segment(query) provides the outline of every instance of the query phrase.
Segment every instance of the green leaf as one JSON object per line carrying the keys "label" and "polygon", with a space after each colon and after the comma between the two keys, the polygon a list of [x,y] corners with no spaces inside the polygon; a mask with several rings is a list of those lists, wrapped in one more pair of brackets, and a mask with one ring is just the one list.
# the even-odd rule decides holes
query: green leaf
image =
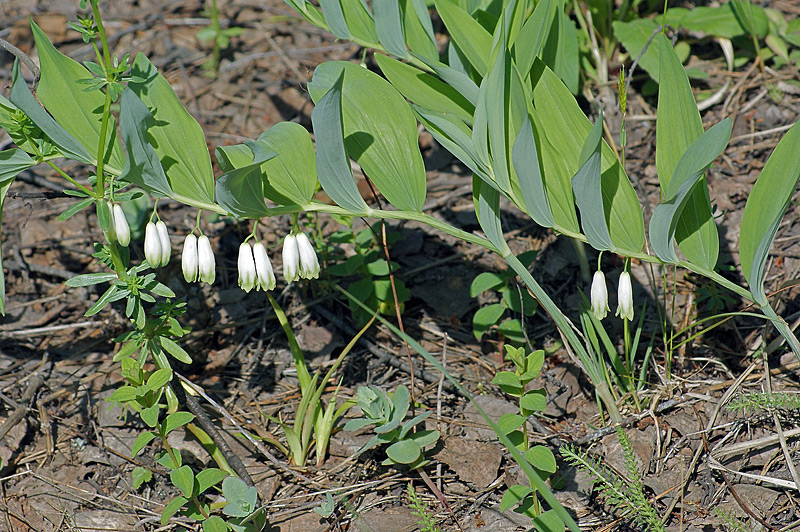
{"label": "green leaf", "polygon": [[473,196],[477,198],[477,210],[479,223],[486,236],[489,240],[497,249],[499,254],[510,253],[509,249],[503,234],[500,218],[500,211],[499,202],[500,194],[498,190],[487,185],[475,177],[473,179]]}
{"label": "green leaf", "polygon": [[324,18],[331,32],[336,37],[345,40],[350,40],[350,32],[347,25],[340,0],[321,0],[320,4]]}
{"label": "green leaf", "polygon": [[501,388],[502,390],[510,395],[517,397],[521,395],[523,391],[523,386],[519,378],[513,372],[507,371],[501,371],[496,374],[492,380],[491,383]]}
{"label": "green leaf", "polygon": [[280,122],[259,136],[256,143],[277,154],[276,157],[265,160],[261,166],[264,173],[264,195],[273,201],[280,202],[277,198],[284,196],[294,203],[301,205],[307,204],[313,196],[317,185],[317,173],[314,149],[308,131],[298,123],[292,122]]}
{"label": "green leaf", "polygon": [[473,279],[470,288],[470,297],[473,298],[489,289],[497,289],[504,285],[506,279],[501,275],[491,272],[482,272]]}
{"label": "green leaf", "polygon": [[192,360],[188,353],[175,342],[168,338],[164,337],[160,337],[160,343],[163,348],[171,355],[176,359],[181,362],[187,364],[191,364]]}
{"label": "green leaf", "polygon": [[207,519],[203,521],[203,532],[227,532],[229,529],[228,524],[220,517],[216,515],[212,515]]}
{"label": "green leaf", "polygon": [[162,511],[161,520],[161,525],[164,526],[167,524],[171,517],[175,515],[189,500],[186,497],[178,496],[167,504]]}
{"label": "green leaf", "polygon": [[554,474],[557,470],[557,465],[552,451],[547,447],[540,445],[534,445],[522,455],[528,460],[529,464],[530,463],[539,470]]}
{"label": "green leaf", "polygon": [[501,416],[497,422],[497,427],[502,434],[508,435],[522,426],[525,422],[525,418],[519,414],[509,413]]}
{"label": "green leaf", "polygon": [[478,73],[484,77],[488,70],[490,54],[492,50],[492,35],[476,20],[456,3],[449,0],[435,0],[434,4],[452,39]]}
{"label": "green leaf", "polygon": [[158,436],[156,432],[150,431],[146,431],[148,432],[143,432],[138,435],[133,445],[132,446],[131,455],[134,459],[139,453],[139,452]]}
{"label": "green leaf", "polygon": [[526,20],[513,44],[513,50],[516,64],[523,77],[527,77],[533,65],[535,58],[539,56],[547,38],[551,23],[555,16],[555,11],[560,3],[555,0],[543,0],[538,2],[531,16]]}
{"label": "green leaf", "polygon": [[142,419],[148,427],[155,428],[158,424],[158,419],[160,411],[160,404],[155,404],[151,406],[146,408],[141,411],[140,415]]}
{"label": "green leaf", "polygon": [[546,408],[546,394],[544,390],[535,390],[525,393],[520,400],[520,406],[524,411],[529,412],[544,411]]}
{"label": "green leaf", "polygon": [[744,35],[751,30],[760,39],[767,35],[769,28],[768,20],[765,12],[762,7],[754,5],[749,6],[750,13],[737,13],[737,4],[742,3],[734,0],[717,7],[700,6],[687,11],[680,17],[680,27],[690,31],[694,31],[709,35],[730,39]]}
{"label": "green leaf", "polygon": [[168,415],[162,423],[160,429],[163,435],[167,435],[174,430],[187,424],[194,420],[195,416],[188,412],[179,411]]}
{"label": "green leaf", "polygon": [[342,4],[343,13],[351,36],[350,40],[360,40],[366,43],[378,43],[378,37],[375,28],[375,22],[366,1],[351,1],[345,0]]}
{"label": "green leaf", "polygon": [[765,267],[772,243],[800,178],[800,128],[796,123],[780,141],[766,163],[747,200],[742,219],[740,232],[739,249],[742,270],[757,303],[763,306],[768,304],[764,289]]}
{"label": "green leaf", "polygon": [[473,331],[476,339],[480,340],[483,335],[488,329],[499,321],[505,311],[505,307],[498,303],[482,307],[476,312],[473,318]]}
{"label": "green leaf", "polygon": [[[678,163],[691,144],[703,133],[702,122],[685,72],[666,37],[660,33],[651,44],[658,49],[661,70],[658,103],[658,108],[664,110],[658,115],[656,125],[656,166],[664,199],[671,199],[678,190],[670,184]],[[674,233],[679,247],[689,261],[711,271],[716,265],[719,249],[719,237],[713,218],[705,178],[700,175],[697,187],[692,191],[684,207],[685,215],[681,216]],[[651,231],[654,224],[651,219]]]}
{"label": "green leaf", "polygon": [[386,454],[394,463],[410,464],[418,460],[421,455],[422,451],[419,443],[411,439],[407,439],[396,442],[386,448]]}
{"label": "green leaf", "polygon": [[118,274],[111,272],[113,273],[96,273],[79,275],[68,280],[67,280],[65,284],[70,287],[77,287],[90,286],[111,281],[118,278]]}
{"label": "green leaf", "polygon": [[[401,210],[421,211],[425,199],[426,189],[425,171],[419,146],[416,120],[407,103],[396,89],[382,77],[353,63],[345,62],[329,62],[321,64],[315,71],[313,81],[308,87],[312,98],[320,103],[336,84],[341,83],[341,96],[333,98],[340,101],[342,126],[346,151],[360,166],[390,203]],[[318,165],[321,140],[317,137]],[[330,135],[339,131],[332,123]],[[331,120],[336,120],[337,114],[331,109]],[[322,168],[318,168],[321,179],[323,173]],[[381,106],[374,105],[375,101],[381,101]],[[316,134],[318,122],[314,122]]]}
{"label": "green leaf", "polygon": [[218,178],[215,185],[217,200],[220,206],[237,217],[257,219],[266,216],[269,212],[265,203],[262,185],[261,162],[235,169],[225,173]]}
{"label": "green leaf", "polygon": [[550,509],[536,516],[532,517],[532,523],[538,532],[563,532],[565,528],[565,524],[559,515],[556,510]]}
{"label": "green leaf", "polygon": [[172,380],[172,370],[168,368],[162,368],[153,372],[147,381],[147,387],[154,391],[158,390],[163,386]]}
{"label": "green leaf", "polygon": [[183,107],[169,83],[143,53],[139,53],[133,63],[131,75],[142,78],[144,82],[130,82],[128,86],[148,108],[156,121],[148,130],[151,142],[160,160],[165,163],[164,169],[172,191],[171,198],[197,207],[206,208],[213,205],[214,193],[214,179],[210,156],[203,131],[199,124]]}
{"label": "green leaf", "polygon": [[423,447],[434,444],[440,438],[440,434],[438,430],[422,430],[408,435],[408,438],[416,442],[419,446]]}
{"label": "green leaf", "polygon": [[[77,202],[73,204],[58,216],[58,221],[64,221],[68,219],[85,208],[95,202],[94,198],[90,197]],[[2,153],[0,153],[0,157],[2,157]]]}
{"label": "green leaf", "polygon": [[148,142],[148,129],[154,122],[153,116],[141,100],[127,87],[120,98],[120,128],[128,156],[119,179],[138,185],[150,194],[156,196],[170,196],[172,191],[161,163],[154,149]]}
{"label": "green leaf", "polygon": [[[432,59],[415,54],[412,55],[420,60],[433,70],[438,78],[454,89],[472,105],[473,110],[478,101],[479,91],[479,86],[466,74],[462,71],[440,62],[437,55],[436,59]],[[471,123],[473,118],[465,121]]]}
{"label": "green leaf", "polygon": [[375,54],[375,59],[382,72],[394,87],[402,93],[405,98],[427,109],[440,113],[451,113],[467,123],[471,123],[475,108],[461,93],[435,76],[382,54]]}
{"label": "green leaf", "polygon": [[222,486],[223,494],[227,501],[227,503],[223,510],[223,514],[233,517],[247,517],[257,509],[258,493],[256,487],[249,487],[240,479],[236,477],[230,476],[224,479]]}
{"label": "green leaf", "polygon": [[479,159],[471,139],[471,130],[463,121],[454,116],[429,111],[417,106],[412,106],[417,117],[423,125],[434,137],[445,148],[485,182],[495,186],[489,177],[490,171],[486,165]]}
{"label": "green leaf", "polygon": [[26,170],[37,163],[29,155],[19,148],[13,148],[4,151],[0,151],[0,186],[5,186],[10,184],[18,174]]}
{"label": "green leaf", "polygon": [[536,223],[543,227],[553,227],[555,223],[548,199],[545,187],[545,181],[540,169],[540,163],[530,117],[526,114],[522,126],[515,139],[512,151],[512,161],[518,180],[526,210]]}
{"label": "green leaf", "polygon": [[404,20],[405,40],[408,44],[409,48],[417,55],[433,60],[439,60],[438,45],[436,41],[435,35],[430,15],[425,0],[400,0],[403,8]]}
{"label": "green leaf", "polygon": [[512,287],[503,293],[503,300],[506,304],[508,308],[515,312],[523,314],[529,317],[534,315],[538,306],[537,300],[533,298],[524,286],[520,286],[516,287]]}
{"label": "green leaf", "polygon": [[532,493],[532,487],[520,485],[511,485],[506,491],[501,499],[500,508],[502,512],[504,512],[516,506],[526,497]]}
{"label": "green leaf", "polygon": [[[31,19],[31,27],[37,47],[41,69],[41,76],[36,92],[36,97],[62,127],[81,144],[90,160],[85,162],[94,163],[100,139],[102,112],[105,101],[105,94],[100,89],[88,90],[78,82],[83,79],[92,78],[92,74],[83,66],[57,51],[48,38],[35,22]],[[110,165],[118,170],[122,168],[124,156],[119,140],[116,135],[113,117],[108,122],[106,149],[107,153],[106,160]],[[51,136],[58,145],[59,141]],[[29,115],[38,124],[38,120]]]}
{"label": "green leaf", "polygon": [[224,172],[226,172],[252,164],[254,161],[253,153],[250,147],[244,144],[240,144],[229,146],[220,146],[215,148],[215,153],[219,167]]}
{"label": "green leaf", "polygon": [[36,100],[28,88],[19,70],[19,63],[15,62],[14,66],[12,86],[9,95],[10,101],[26,114],[42,131],[53,143],[64,156],[89,164],[94,164],[95,160],[89,152],[80,143],[46,112]]}
{"label": "green leaf", "polygon": [[[696,205],[691,202],[699,186],[704,188],[703,174],[727,145],[730,138],[732,122],[727,118],[711,128],[696,140],[685,152],[678,164],[666,192],[668,198],[657,206],[653,213],[650,224],[650,240],[654,251],[661,260],[671,263],[678,263],[678,258],[673,247],[672,241],[681,220],[687,220],[686,225],[699,227],[703,224],[694,221],[704,215],[704,211],[695,212]],[[682,249],[689,259],[705,258],[706,262],[695,262],[707,269],[713,269],[718,251],[718,240],[710,239],[696,242],[699,247],[693,257],[689,257],[686,240]],[[716,246],[712,251],[703,247]],[[711,218],[711,222],[716,232],[716,226]],[[713,263],[708,262],[713,259]]]}
{"label": "green leaf", "polygon": [[150,470],[143,467],[135,467],[132,472],[132,477],[133,485],[134,489],[138,489],[143,484],[150,481],[152,478],[152,473]]}
{"label": "green leaf", "polygon": [[186,465],[170,471],[170,480],[182,493],[184,497],[191,498],[194,493],[194,473],[190,466]]}
{"label": "green leaf", "polygon": [[199,472],[196,476],[196,480],[198,489],[198,493],[204,493],[211,487],[221,482],[230,475],[226,472],[217,468],[209,468]]}
{"label": "green leaf", "polygon": [[581,160],[584,160],[583,154],[589,154],[578,171],[572,179],[572,186],[576,203],[580,212],[583,231],[590,245],[600,251],[608,250],[613,247],[605,217],[605,210],[602,199],[601,166],[602,116],[602,110],[583,147]]}
{"label": "green leaf", "polygon": [[342,84],[344,76],[343,71],[336,82],[326,94],[318,101],[312,112],[312,122],[317,144],[317,150],[316,155],[318,176],[321,186],[335,203],[353,213],[368,213],[370,210],[361,196],[356,184],[345,148],[342,120]]}
{"label": "green leaf", "polygon": [[408,55],[401,16],[399,0],[373,0],[372,6],[375,22],[375,28],[379,41],[388,52],[397,57],[405,59]]}
{"label": "green leaf", "polygon": [[120,299],[127,296],[129,292],[126,290],[119,290],[113,283],[101,296],[96,303],[91,306],[83,316],[89,317],[95,315],[105,307],[109,303]]}

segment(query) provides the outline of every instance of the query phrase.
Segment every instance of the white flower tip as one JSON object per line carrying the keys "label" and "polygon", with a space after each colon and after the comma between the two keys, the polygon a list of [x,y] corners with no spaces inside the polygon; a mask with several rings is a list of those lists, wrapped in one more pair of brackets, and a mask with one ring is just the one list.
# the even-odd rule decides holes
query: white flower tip
{"label": "white flower tip", "polygon": [[300,276],[307,279],[314,279],[318,278],[320,269],[317,257],[312,245],[307,236],[303,233],[297,234],[297,240],[300,263]]}

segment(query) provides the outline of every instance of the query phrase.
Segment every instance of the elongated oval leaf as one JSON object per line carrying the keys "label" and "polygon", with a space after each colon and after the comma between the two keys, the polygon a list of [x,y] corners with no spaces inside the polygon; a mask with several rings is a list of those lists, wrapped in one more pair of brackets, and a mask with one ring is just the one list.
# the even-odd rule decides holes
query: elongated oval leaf
{"label": "elongated oval leaf", "polygon": [[528,115],[515,139],[512,154],[512,161],[519,183],[526,211],[538,225],[545,227],[551,227],[555,224],[545,189],[544,180],[540,168],[540,163],[534,135],[530,119]]}
{"label": "elongated oval leaf", "polygon": [[381,54],[375,54],[375,58],[382,72],[394,87],[407,99],[426,109],[445,114],[451,113],[467,123],[471,123],[475,107],[455,89],[442,81],[437,77],[406,64]]}
{"label": "elongated oval leaf", "polygon": [[558,2],[554,0],[542,0],[536,6],[533,12],[523,25],[513,45],[513,49],[517,66],[523,77],[527,77],[533,65],[534,59],[539,56],[547,37],[551,22],[554,18]]}
{"label": "elongated oval leaf", "polygon": [[456,3],[449,0],[435,0],[435,6],[451,37],[470,63],[481,76],[485,76],[489,66],[489,59],[492,48],[492,35],[476,20]]}
{"label": "elongated oval leaf", "polygon": [[438,61],[439,57],[438,47],[430,15],[425,0],[400,0],[403,7],[405,38],[411,51],[419,55],[429,59]]}
{"label": "elongated oval leaf", "polygon": [[321,0],[320,4],[322,12],[329,29],[338,39],[349,40],[350,36],[350,32],[347,25],[340,0]]}
{"label": "elongated oval leaf", "polygon": [[[658,34],[652,44],[658,51],[660,66],[658,108],[663,111],[657,115],[656,132],[656,165],[663,197],[667,199],[672,198],[676,190],[671,184],[678,162],[690,146],[703,132],[702,124],[686,73],[668,40],[663,34]],[[705,179],[701,178],[702,184],[693,190],[683,209],[683,214],[675,230],[675,237],[681,250],[689,261],[710,270],[716,266],[719,249],[719,236],[713,217]]]}
{"label": "elongated oval leaf", "polygon": [[242,218],[258,218],[266,216],[269,212],[265,203],[262,182],[261,163],[256,163],[224,173],[216,180],[216,194],[219,205],[235,216]]}
{"label": "elongated oval leaf", "polygon": [[[424,202],[426,191],[425,171],[419,146],[416,120],[407,103],[396,89],[384,79],[364,68],[350,62],[330,62],[320,65],[315,71],[313,81],[308,87],[312,98],[319,102],[341,76],[341,119],[345,150],[360,166],[390,203],[399,209],[420,211]],[[316,131],[318,121],[313,124]]]}
{"label": "elongated oval leaf", "polygon": [[148,131],[152,144],[162,163],[172,191],[171,197],[182,202],[202,208],[212,206],[214,197],[214,179],[210,156],[203,131],[197,122],[184,108],[178,99],[169,83],[143,54],[139,53],[133,63],[132,74],[146,80],[140,83],[132,82],[127,86],[136,94],[152,113],[155,121]]}
{"label": "elongated oval leaf", "polygon": [[613,245],[610,236],[606,219],[602,192],[601,170],[602,114],[601,113],[585,142],[580,159],[584,159],[584,152],[588,157],[571,181],[576,202],[580,212],[583,231],[590,245],[600,251],[612,249]]}
{"label": "elongated oval leaf", "polygon": [[727,145],[730,138],[732,123],[727,118],[708,130],[688,148],[678,163],[670,184],[669,191],[673,195],[656,207],[651,218],[649,234],[652,247],[657,256],[665,262],[675,263],[679,260],[672,244],[680,220],[696,216],[696,212],[688,211],[692,206],[691,199],[698,187],[705,186],[702,175]]}
{"label": "elongated oval leaf", "polygon": [[346,23],[351,36],[351,40],[360,40],[365,43],[378,43],[378,38],[373,17],[365,0],[354,1],[350,0],[344,0],[342,7]]}
{"label": "elongated oval leaf", "polygon": [[[317,180],[316,162],[314,149],[308,131],[298,123],[292,122],[281,122],[260,135],[257,140],[257,144],[261,144],[268,150],[277,154],[274,158],[267,158],[261,167],[264,173],[265,195],[274,201],[271,192],[275,192],[280,195],[288,197],[292,202],[302,205],[308,203],[315,192]],[[264,160],[263,156],[256,159]]]}
{"label": "elongated oval leaf", "polygon": [[787,207],[800,178],[800,125],[795,124],[780,141],[767,161],[748,198],[741,223],[739,247],[742,270],[756,300],[761,305],[767,304],[764,286],[765,267],[769,251]]}
{"label": "elongated oval leaf", "polygon": [[474,177],[473,182],[473,194],[477,195],[478,211],[478,218],[480,225],[490,242],[496,246],[500,255],[502,256],[510,252],[502,231],[500,216],[500,209],[499,205],[500,193],[495,189],[483,183],[478,179]]}
{"label": "elongated oval leaf", "polygon": [[120,127],[128,155],[120,179],[138,185],[150,194],[157,196],[169,196],[172,191],[157,154],[147,139],[147,129],[153,123],[154,119],[145,105],[131,90],[126,88],[120,99]]}
{"label": "elongated oval leaf", "polygon": [[[453,67],[452,65],[445,65],[437,60],[433,60],[416,54],[411,54],[418,59],[419,59],[434,71],[439,78],[454,89],[471,103],[473,107],[477,105],[479,93],[479,87],[462,69]],[[455,49],[452,45],[449,49]]]}
{"label": "elongated oval leaf", "polygon": [[374,14],[375,24],[375,28],[380,42],[388,52],[397,57],[404,58],[408,56],[401,17],[399,0],[374,0],[372,5]]}
{"label": "elongated oval leaf", "polygon": [[317,103],[312,112],[312,123],[317,144],[316,156],[318,176],[321,186],[333,201],[343,208],[355,213],[368,212],[369,208],[364,201],[359,192],[351,169],[345,148],[343,133],[341,100],[342,96],[342,81],[345,73],[343,71],[334,84]]}
{"label": "elongated oval leaf", "polygon": [[[87,89],[86,85],[79,83],[79,80],[92,79],[92,74],[82,65],[58,52],[38,25],[31,20],[31,27],[38,50],[41,69],[41,78],[36,90],[36,95],[39,100],[62,127],[93,155],[92,160],[96,158],[100,137],[102,112],[105,100],[104,92],[99,89]],[[122,170],[124,155],[119,140],[116,136],[113,117],[107,128],[106,161],[117,170]]]}

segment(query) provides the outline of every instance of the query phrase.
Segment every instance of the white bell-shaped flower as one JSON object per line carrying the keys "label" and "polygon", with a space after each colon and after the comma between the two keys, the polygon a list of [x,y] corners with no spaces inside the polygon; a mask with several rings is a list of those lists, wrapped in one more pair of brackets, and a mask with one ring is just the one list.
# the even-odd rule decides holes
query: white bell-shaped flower
{"label": "white bell-shaped flower", "polygon": [[618,288],[618,308],[615,314],[622,318],[630,321],[634,318],[633,300],[632,287],[630,275],[627,271],[623,271],[620,276]]}
{"label": "white bell-shaped flower", "polygon": [[119,244],[126,247],[130,244],[130,229],[126,218],[121,206],[118,204],[114,204],[113,209],[113,214],[114,230],[116,234],[116,239]]}
{"label": "white bell-shaped flower", "polygon": [[591,311],[597,320],[601,320],[605,318],[609,310],[608,301],[608,293],[605,278],[603,272],[598,270],[594,275],[591,287]]}
{"label": "white bell-shaped flower", "polygon": [[300,277],[308,279],[315,279],[319,277],[320,268],[316,254],[307,236],[303,233],[299,233],[296,238],[298,247],[300,264],[299,267]]}
{"label": "white bell-shaped flower", "polygon": [[198,238],[193,234],[186,235],[182,255],[182,268],[185,279],[188,282],[195,282],[198,277],[199,260],[198,257]]}
{"label": "white bell-shaped flower", "polygon": [[297,239],[295,235],[291,233],[285,237],[282,251],[283,271],[284,277],[288,283],[293,282],[299,278],[300,262],[300,258]]}
{"label": "white bell-shaped flower", "polygon": [[161,256],[160,265],[165,267],[168,263],[171,255],[171,244],[166,226],[163,221],[160,220],[155,224],[161,248]]}
{"label": "white bell-shaped flower", "polygon": [[205,235],[201,235],[198,239],[198,268],[200,280],[209,284],[213,284],[215,280],[215,258],[209,240]]}
{"label": "white bell-shaped flower", "polygon": [[162,248],[161,243],[155,223],[149,222],[146,226],[144,244],[144,251],[145,257],[152,268],[155,268],[161,265],[162,255]]}
{"label": "white bell-shaped flower", "polygon": [[253,251],[249,243],[244,242],[240,245],[238,257],[238,285],[246,292],[248,292],[254,288],[256,284],[256,266],[254,260]]}
{"label": "white bell-shaped flower", "polygon": [[276,278],[265,248],[259,241],[253,247],[253,252],[257,277],[257,288],[266,291],[274,289],[276,285]]}

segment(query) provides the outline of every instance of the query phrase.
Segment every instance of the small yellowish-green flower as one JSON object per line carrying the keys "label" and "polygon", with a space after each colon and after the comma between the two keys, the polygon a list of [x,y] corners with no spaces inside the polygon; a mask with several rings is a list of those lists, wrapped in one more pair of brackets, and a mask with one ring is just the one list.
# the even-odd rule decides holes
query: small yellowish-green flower
{"label": "small yellowish-green flower", "polygon": [[608,301],[608,293],[604,275],[602,271],[598,270],[594,275],[591,287],[591,310],[596,319],[601,320],[605,318],[609,310]]}
{"label": "small yellowish-green flower", "polygon": [[630,275],[627,271],[623,271],[620,276],[618,288],[618,308],[615,315],[630,321],[634,318],[633,300],[632,287]]}

